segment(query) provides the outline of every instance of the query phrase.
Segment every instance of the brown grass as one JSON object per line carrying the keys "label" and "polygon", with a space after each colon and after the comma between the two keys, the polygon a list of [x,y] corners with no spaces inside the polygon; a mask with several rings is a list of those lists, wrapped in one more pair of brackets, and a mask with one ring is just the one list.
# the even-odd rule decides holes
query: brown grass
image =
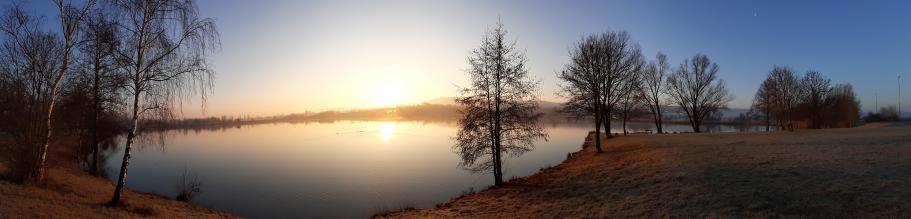
{"label": "brown grass", "polygon": [[530,176],[514,180],[505,186],[489,188],[476,194],[455,198],[434,208],[390,213],[381,217],[432,218],[472,218],[659,217],[799,217],[832,218],[911,217],[911,160],[911,126],[872,125],[860,128],[798,131],[794,132],[653,135],[641,135],[614,138],[606,141],[606,153],[595,154],[590,135],[583,149],[559,165]]}
{"label": "brown grass", "polygon": [[[123,206],[114,208],[105,206],[111,197],[114,185],[107,180],[90,176],[76,169],[70,169],[57,167],[49,169],[47,183],[43,186],[22,186],[0,178],[0,218],[140,218],[149,217],[172,218],[231,218],[236,217],[228,214],[211,210],[188,203],[180,202],[156,195],[125,190]],[[0,175],[9,170],[0,163]]]}

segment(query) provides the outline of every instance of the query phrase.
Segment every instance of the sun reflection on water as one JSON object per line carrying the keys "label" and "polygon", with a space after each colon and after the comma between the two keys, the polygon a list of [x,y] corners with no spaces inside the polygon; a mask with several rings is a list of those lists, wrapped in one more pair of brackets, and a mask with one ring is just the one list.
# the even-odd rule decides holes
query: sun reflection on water
{"label": "sun reflection on water", "polygon": [[387,142],[392,138],[395,133],[396,128],[396,124],[393,122],[383,122],[378,125],[378,129],[379,137],[384,141],[382,142]]}

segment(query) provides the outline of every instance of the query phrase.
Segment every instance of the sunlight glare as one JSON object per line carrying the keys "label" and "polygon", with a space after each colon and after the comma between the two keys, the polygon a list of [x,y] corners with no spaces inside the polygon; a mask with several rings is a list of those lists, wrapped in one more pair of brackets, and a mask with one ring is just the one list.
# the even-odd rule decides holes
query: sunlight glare
{"label": "sunlight glare", "polygon": [[382,142],[387,142],[392,138],[395,133],[396,128],[396,124],[393,122],[384,122],[379,124],[378,129],[379,137],[384,141]]}
{"label": "sunlight glare", "polygon": [[382,107],[390,107],[399,105],[402,101],[402,84],[397,80],[380,80],[376,81],[372,95],[373,95],[372,101],[375,102],[372,104]]}

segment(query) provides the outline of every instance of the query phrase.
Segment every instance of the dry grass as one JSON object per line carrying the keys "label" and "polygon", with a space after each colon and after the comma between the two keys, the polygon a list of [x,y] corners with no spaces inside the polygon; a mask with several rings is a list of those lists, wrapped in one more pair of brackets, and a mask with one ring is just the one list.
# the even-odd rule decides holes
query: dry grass
{"label": "dry grass", "polygon": [[489,188],[478,193],[457,198],[433,208],[391,213],[382,217],[433,218],[491,218],[640,217],[801,217],[830,218],[911,217],[911,177],[911,126],[891,124],[849,129],[812,130],[795,132],[655,135],[642,135],[614,138],[606,141],[606,153],[595,154],[590,135],[583,149],[561,164],[528,177],[517,179],[505,186]]}
{"label": "dry grass", "polygon": [[[140,218],[149,217],[172,218],[231,218],[236,217],[225,213],[218,212],[187,203],[175,201],[161,196],[125,190],[124,199],[124,206],[114,208],[105,206],[111,197],[114,185],[107,180],[90,176],[78,170],[62,168],[51,168],[48,173],[48,182],[42,187],[17,185],[6,180],[0,179],[0,218]],[[0,174],[4,173],[9,170],[0,163]]]}

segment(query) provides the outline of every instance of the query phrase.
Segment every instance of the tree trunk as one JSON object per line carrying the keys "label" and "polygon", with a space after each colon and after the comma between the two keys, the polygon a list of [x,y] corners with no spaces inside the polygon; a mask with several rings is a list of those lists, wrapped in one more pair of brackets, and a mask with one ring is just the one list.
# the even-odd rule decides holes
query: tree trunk
{"label": "tree trunk", "polygon": [[610,127],[611,125],[611,120],[610,116],[612,112],[612,109],[611,111],[609,107],[604,114],[602,123],[605,130],[606,136],[608,139],[612,138],[612,135]]}
{"label": "tree trunk", "polygon": [[46,115],[45,140],[39,151],[38,164],[35,171],[35,176],[36,182],[41,183],[44,181],[46,169],[46,161],[49,145],[52,139],[53,119],[53,115],[55,106],[58,96],[59,89],[62,83],[63,77],[68,70],[69,54],[68,48],[64,53],[63,64],[56,78],[50,94],[50,98]]}
{"label": "tree trunk", "polygon": [[660,107],[659,105],[656,105],[656,112],[657,112],[655,116],[656,120],[656,130],[658,134],[663,133],[662,120],[662,116],[661,112]]}
{"label": "tree trunk", "polygon": [[770,113],[767,112],[766,115],[766,132],[770,132],[770,125],[771,127],[770,120],[771,120],[770,117]]}
{"label": "tree trunk", "polygon": [[601,144],[600,133],[602,120],[600,111],[600,107],[596,106],[599,104],[596,104],[595,109],[595,133],[594,135],[595,145],[598,153],[603,153],[603,148],[602,150]]}
{"label": "tree trunk", "polygon": [[99,90],[100,82],[99,70],[96,66],[93,81],[93,98],[92,121],[92,125],[91,129],[92,135],[92,163],[90,172],[94,176],[99,176],[99,151],[98,126],[98,116],[100,109],[100,103]]}
{"label": "tree trunk", "polygon": [[627,136],[628,134],[627,128],[628,112],[625,112],[623,116],[623,120],[622,124],[623,126],[623,130],[624,136]]}
{"label": "tree trunk", "polygon": [[[139,124],[138,125],[139,117],[139,101],[140,95],[139,91],[133,91],[135,92],[134,96],[132,118],[132,126],[126,140],[126,143],[124,149],[124,153],[118,179],[110,205],[113,206],[117,206],[121,199],[122,190],[124,186],[128,168],[129,162],[130,157],[131,159],[131,149],[134,139],[136,136]],[[137,88],[140,86],[136,86]]]}

